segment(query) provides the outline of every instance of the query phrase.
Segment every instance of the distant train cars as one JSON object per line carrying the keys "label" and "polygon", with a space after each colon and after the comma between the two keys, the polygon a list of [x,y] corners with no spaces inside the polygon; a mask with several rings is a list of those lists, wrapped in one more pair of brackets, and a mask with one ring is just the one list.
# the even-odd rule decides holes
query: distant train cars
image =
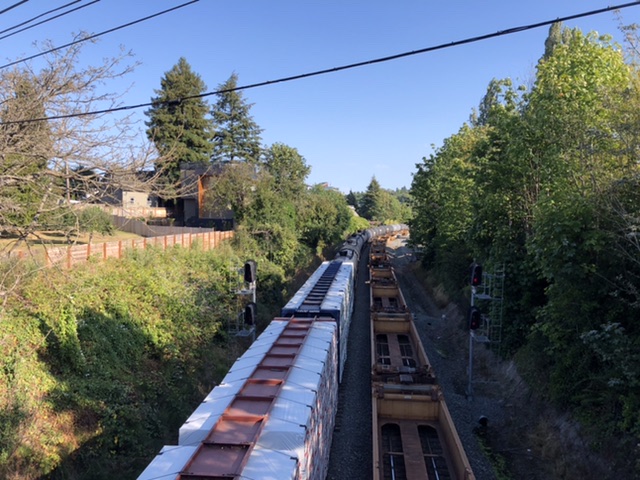
{"label": "distant train cars", "polygon": [[321,480],[326,477],[338,398],[338,386],[347,356],[347,342],[353,307],[355,278],[362,248],[373,238],[409,230],[405,224],[372,228],[350,237],[341,247],[334,260],[323,263],[283,308],[280,317],[275,318],[242,356],[234,364],[219,386],[215,387],[180,428],[178,445],[164,447],[137,479],[141,480],[170,479],[239,479],[246,478],[267,480],[308,479]]}
{"label": "distant train cars", "polygon": [[372,375],[373,480],[393,479],[398,480],[420,480],[424,479],[471,480],[475,479],[451,418],[441,391],[413,321],[413,317],[407,306],[386,253],[386,238],[380,237],[373,241],[370,251],[370,295]]}

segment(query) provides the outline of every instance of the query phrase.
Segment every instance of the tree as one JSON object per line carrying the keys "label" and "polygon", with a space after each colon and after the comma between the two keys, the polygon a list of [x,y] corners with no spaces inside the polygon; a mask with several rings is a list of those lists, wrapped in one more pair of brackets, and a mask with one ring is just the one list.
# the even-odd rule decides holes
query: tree
{"label": "tree", "polygon": [[256,123],[250,114],[251,104],[246,103],[241,93],[236,90],[238,77],[234,72],[226,82],[218,86],[217,101],[211,111],[213,117],[215,131],[213,141],[213,160],[229,162],[239,160],[255,164],[259,162],[261,151],[261,139],[260,134],[262,130]]}
{"label": "tree", "polygon": [[560,45],[567,42],[571,34],[569,30],[563,28],[562,22],[555,22],[550,26],[548,35],[545,41],[545,52],[541,60],[546,60],[550,58],[553,54],[555,48]]}
{"label": "tree", "polygon": [[305,181],[311,170],[304,159],[295,148],[290,147],[281,143],[275,143],[265,151],[264,160],[264,164],[266,169],[271,175],[273,179],[273,189],[279,194],[283,195],[288,198],[294,198],[304,192],[306,188]]}
{"label": "tree", "polygon": [[[395,223],[408,221],[411,209],[408,204],[404,205],[401,203],[398,196],[392,192],[382,189],[377,180],[373,177],[366,191],[361,197],[359,204],[358,213],[366,219],[372,221],[380,223]],[[351,201],[357,200],[356,194],[352,194]]]}
{"label": "tree", "polygon": [[434,267],[436,275],[452,292],[459,288],[463,278],[467,278],[466,272],[472,257],[471,248],[467,240],[474,214],[472,207],[473,198],[479,194],[475,187],[475,175],[477,167],[473,160],[479,144],[483,143],[487,129],[479,127],[473,128],[465,124],[458,132],[445,140],[443,146],[416,166],[418,170],[414,175],[411,190],[413,202],[413,217],[410,222],[412,242],[425,246],[425,254],[423,261]]}
{"label": "tree", "polygon": [[83,233],[89,233],[89,243],[91,243],[95,233],[106,235],[111,235],[115,232],[115,227],[113,223],[112,215],[102,209],[98,206],[88,206],[85,208],[81,208],[78,212],[70,211],[65,215],[69,229],[67,233],[67,241],[71,242],[73,236]]}
{"label": "tree", "polygon": [[[65,228],[64,214],[70,210],[70,195],[71,185],[84,191],[96,192],[95,200],[107,195],[104,179],[109,174],[110,187],[151,192],[156,186],[153,178],[142,181],[138,173],[152,168],[149,152],[145,147],[132,148],[133,138],[130,118],[108,113],[86,115],[88,112],[105,110],[118,105],[120,95],[107,93],[96,87],[122,77],[133,71],[135,65],[129,62],[131,55],[125,51],[96,65],[81,60],[82,47],[88,43],[78,43],[64,50],[54,50],[49,42],[41,47],[52,52],[44,56],[45,66],[38,72],[28,61],[14,68],[0,70],[0,105],[4,106],[0,127],[0,218],[0,229],[22,239],[39,230],[47,228]],[[91,176],[81,173],[80,165],[96,174]]]}
{"label": "tree", "polygon": [[349,227],[351,219],[354,216],[347,204],[344,195],[336,191],[319,186],[315,186],[309,192],[302,203],[299,218],[299,227],[303,242],[317,252],[326,246],[338,243],[344,236]]}
{"label": "tree", "polygon": [[382,192],[381,186],[374,176],[371,181],[366,190],[361,201],[359,214],[370,221],[380,221],[382,216],[381,208]]}
{"label": "tree", "polygon": [[351,206],[357,211],[359,207],[359,195],[361,198],[361,195],[350,190],[346,197],[347,204]]}
{"label": "tree", "polygon": [[205,209],[214,212],[232,211],[237,222],[243,222],[254,200],[257,183],[261,182],[266,173],[256,171],[255,166],[247,163],[234,162],[225,165],[221,168],[216,170],[210,182],[204,197]]}
{"label": "tree", "polygon": [[161,168],[164,177],[170,182],[177,182],[180,177],[180,163],[208,164],[213,149],[211,143],[213,132],[213,121],[207,117],[209,106],[199,95],[206,91],[206,86],[198,74],[194,72],[185,58],[181,57],[176,65],[164,75],[161,81],[161,88],[154,92],[158,95],[152,99],[152,106],[144,113],[150,118],[147,122],[147,136],[155,145],[160,157],[157,162],[157,168]]}
{"label": "tree", "polygon": [[51,130],[46,120],[36,120],[46,118],[45,101],[38,91],[38,80],[32,73],[22,70],[14,70],[3,75],[4,93],[2,97],[0,136],[2,140],[0,172],[4,181],[0,190],[0,223],[4,224],[4,229],[25,229],[32,223],[53,185],[47,174],[47,163],[53,157]]}

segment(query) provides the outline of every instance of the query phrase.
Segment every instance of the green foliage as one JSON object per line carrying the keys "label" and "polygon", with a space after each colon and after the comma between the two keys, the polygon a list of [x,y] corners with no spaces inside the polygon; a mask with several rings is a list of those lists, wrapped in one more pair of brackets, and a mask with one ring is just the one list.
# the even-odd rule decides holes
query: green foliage
{"label": "green foliage", "polygon": [[505,265],[503,352],[516,355],[524,373],[537,389],[584,421],[586,429],[607,440],[618,439],[619,446],[635,445],[640,437],[638,359],[634,352],[640,341],[640,328],[636,325],[640,306],[640,266],[637,236],[639,215],[637,146],[640,102],[638,73],[625,64],[623,53],[609,38],[553,26],[531,92],[514,88],[510,80],[492,80],[472,125],[465,125],[419,166],[412,185],[413,217],[410,222],[412,241],[425,247],[425,263],[454,296],[468,281],[466,267],[473,257],[482,263],[488,272]]}
{"label": "green foliage", "polygon": [[293,199],[304,192],[306,188],[305,181],[309,174],[311,169],[306,163],[305,159],[296,149],[280,143],[275,143],[265,151],[263,162],[267,171],[273,178],[273,190],[289,199]]}
{"label": "green foliage", "polygon": [[0,117],[3,122],[0,126],[0,140],[5,157],[3,163],[4,169],[10,166],[13,176],[25,176],[42,172],[46,167],[53,154],[53,144],[51,128],[47,122],[9,123],[24,120],[46,118],[46,105],[38,91],[38,79],[29,71],[21,71],[17,70],[8,74],[9,91],[3,101],[0,110]]}
{"label": "green foliage", "polygon": [[444,145],[433,155],[423,160],[423,164],[419,164],[412,185],[412,192],[414,217],[410,222],[412,241],[425,247],[423,261],[432,268],[439,282],[444,283],[446,287],[456,289],[465,284],[469,265],[474,257],[467,241],[473,218],[472,201],[477,193],[474,182],[476,166],[473,162],[475,151],[478,145],[486,136],[482,128],[473,129],[465,125],[457,134],[445,140]]}
{"label": "green foliage", "polygon": [[0,176],[4,179],[3,186],[0,190],[0,225],[6,228],[24,229],[36,222],[41,211],[56,187],[52,180],[45,175],[48,162],[53,155],[51,132],[48,122],[8,123],[24,119],[46,118],[44,102],[37,93],[37,79],[29,72],[11,72],[5,80],[8,84],[3,86],[10,89],[3,94],[0,116],[2,123],[0,127],[0,144],[3,154],[0,163]]}
{"label": "green foliage", "polygon": [[260,134],[262,130],[256,123],[250,113],[252,105],[245,101],[240,91],[236,90],[238,77],[234,72],[225,83],[218,85],[217,92],[218,99],[212,108],[211,113],[213,117],[215,130],[213,141],[213,160],[226,162],[243,161],[254,164],[259,162],[262,151]]}
{"label": "green foliage", "polygon": [[346,197],[347,204],[351,206],[357,211],[358,211],[360,202],[363,195],[362,193],[357,193],[350,190]]}
{"label": "green foliage", "polygon": [[368,220],[379,223],[389,224],[407,222],[410,216],[409,193],[400,191],[393,192],[383,189],[374,177],[371,181],[365,193],[363,194],[355,194],[352,192],[346,197],[349,204],[354,206],[359,214]]}
{"label": "green foliage", "polygon": [[308,170],[303,158],[296,150],[280,143],[269,148],[261,168],[248,162],[226,162],[212,178],[205,199],[206,209],[211,210],[229,209],[233,211],[239,230],[253,236],[258,250],[265,253],[266,258],[281,267],[288,273],[293,273],[303,259],[312,252],[321,253],[325,247],[340,242],[348,229],[352,214],[343,195],[338,192],[319,187],[307,190],[304,180]]}
{"label": "green foliage", "polygon": [[370,226],[370,222],[362,217],[356,215],[352,215],[349,221],[349,225],[347,229],[347,236],[369,228]]}
{"label": "green foliage", "polygon": [[484,432],[476,432],[478,442],[483,453],[489,460],[492,466],[495,476],[497,480],[512,480],[513,478],[509,471],[506,460],[501,453],[492,448]]}
{"label": "green foliage", "polygon": [[360,209],[358,213],[363,217],[371,221],[382,221],[384,218],[381,205],[382,199],[382,189],[378,181],[373,177],[364,194],[360,205]]}
{"label": "green foliage", "polygon": [[213,123],[207,116],[209,108],[206,102],[197,96],[206,91],[206,86],[198,74],[193,72],[186,59],[182,56],[178,62],[161,80],[161,88],[155,91],[157,96],[152,99],[152,106],[144,113],[150,118],[147,122],[147,136],[155,145],[161,157],[156,166],[170,182],[176,182],[180,175],[180,162],[208,164],[212,151],[211,143]]}
{"label": "green foliage", "polygon": [[81,210],[78,215],[78,224],[80,232],[98,233],[104,235],[111,235],[114,233],[115,229],[112,218],[112,216],[99,207],[88,207]]}
{"label": "green foliage", "polygon": [[306,245],[317,252],[321,251],[325,246],[334,245],[344,238],[345,234],[349,227],[353,215],[346,203],[344,196],[338,192],[317,186],[310,190],[301,205],[299,215],[298,228],[301,233],[301,239]]}
{"label": "green foliage", "polygon": [[[236,307],[229,283],[243,262],[228,248],[206,252],[177,248],[164,252],[154,250],[134,251],[125,260],[76,267],[70,277],[66,272],[50,269],[30,278],[9,302],[2,320],[4,326],[1,338],[0,416],[7,417],[0,432],[7,448],[0,452],[0,472],[6,477],[87,478],[78,472],[87,472],[90,465],[102,465],[91,478],[113,478],[119,476],[135,476],[164,443],[170,443],[177,429],[201,398],[228,369],[230,359],[223,342],[228,314]],[[274,275],[266,262],[262,266],[268,278]],[[33,473],[28,473],[24,465],[30,465]]]}

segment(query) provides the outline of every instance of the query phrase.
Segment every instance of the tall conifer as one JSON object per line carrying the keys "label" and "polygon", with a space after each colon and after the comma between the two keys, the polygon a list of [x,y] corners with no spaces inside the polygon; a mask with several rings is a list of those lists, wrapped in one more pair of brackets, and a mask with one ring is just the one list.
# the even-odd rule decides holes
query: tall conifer
{"label": "tall conifer", "polygon": [[199,75],[194,72],[184,56],[178,62],[161,80],[161,88],[155,91],[157,96],[152,99],[152,107],[144,113],[150,118],[146,123],[148,137],[155,145],[161,157],[156,167],[162,170],[165,177],[173,182],[179,180],[180,162],[207,164],[211,159],[213,125],[211,119],[207,117],[209,106],[199,95],[206,91],[206,86]]}
{"label": "tall conifer", "polygon": [[238,77],[234,72],[226,82],[218,86],[218,99],[211,111],[215,126],[213,160],[230,162],[236,160],[246,161],[255,164],[259,161],[261,153],[261,129],[250,114],[250,110],[253,104],[247,103],[240,92],[236,90]]}

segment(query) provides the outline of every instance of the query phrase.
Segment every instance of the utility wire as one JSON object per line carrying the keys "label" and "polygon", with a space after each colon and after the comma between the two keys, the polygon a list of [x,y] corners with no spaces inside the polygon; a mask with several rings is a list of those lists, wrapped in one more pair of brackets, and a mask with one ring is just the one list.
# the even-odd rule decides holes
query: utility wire
{"label": "utility wire", "polygon": [[[1,37],[0,40],[7,38],[14,35],[30,29],[48,22],[66,15],[101,1],[99,0],[94,0],[87,4],[80,6],[57,15],[44,20]],[[19,24],[13,26],[0,32],[2,34],[20,27],[49,14],[67,7],[74,4],[83,1],[81,0],[76,0],[72,2],[52,10],[45,12]]]}
{"label": "utility wire", "polygon": [[0,122],[0,125],[5,125],[71,118],[92,115],[96,115],[160,105],[179,105],[183,101],[236,91],[240,91],[307,78],[390,61],[415,55],[477,42],[488,39],[521,32],[557,23],[607,12],[640,5],[640,0],[632,2],[590,11],[518,27],[511,28],[493,33],[467,38],[460,40],[416,50],[345,65],[262,82],[199,94],[168,101],[155,101],[94,111],[6,122]]}
{"label": "utility wire", "polygon": [[2,69],[51,53],[77,44],[83,42],[100,37],[101,36],[142,22],[156,17],[176,10],[197,2],[200,0],[192,0],[182,4],[140,19],[127,23],[99,33],[87,36],[66,44],[28,57],[0,66],[0,69]]}
{"label": "utility wire", "polygon": [[81,0],[75,0],[67,4],[43,13],[23,22],[3,30],[0,33],[1,34],[5,33],[9,31],[27,24],[50,13],[52,13],[68,6],[83,1]]}
{"label": "utility wire", "polygon": [[3,14],[29,1],[30,0],[22,0],[17,3],[6,8],[1,11],[0,10],[0,14]]}

